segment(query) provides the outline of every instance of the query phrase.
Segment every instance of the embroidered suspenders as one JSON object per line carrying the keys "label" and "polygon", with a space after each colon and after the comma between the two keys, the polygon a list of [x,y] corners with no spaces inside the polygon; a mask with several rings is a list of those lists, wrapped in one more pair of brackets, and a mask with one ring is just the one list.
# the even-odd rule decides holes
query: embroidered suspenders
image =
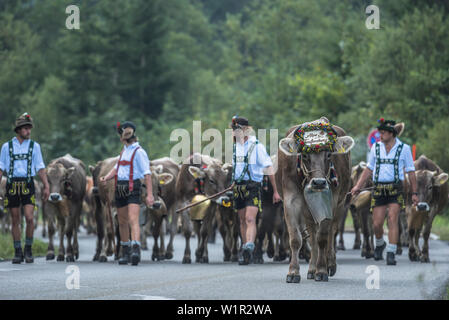
{"label": "embroidered suspenders", "polygon": [[257,139],[250,147],[247,153],[243,159],[245,165],[241,175],[240,176],[237,180],[235,180],[235,171],[237,162],[236,155],[236,143],[234,143],[233,148],[233,156],[234,164],[233,168],[232,181],[236,181],[238,183],[240,183],[243,179],[247,171],[250,179],[251,181],[251,175],[248,169],[249,163],[248,165],[249,158],[251,155],[254,148],[258,143]]}
{"label": "embroidered suspenders", "polygon": [[14,162],[17,160],[27,160],[27,183],[31,183],[31,173],[32,157],[34,146],[34,141],[30,140],[28,151],[27,153],[21,154],[14,154],[13,149],[13,143],[11,139],[8,144],[9,146],[10,165],[8,174],[7,183],[10,183],[14,175]]}
{"label": "embroidered suspenders", "polygon": [[377,184],[378,182],[380,169],[380,165],[383,164],[390,164],[394,165],[394,181],[395,183],[399,183],[399,158],[403,148],[403,143],[401,143],[398,147],[394,158],[392,159],[388,159],[380,158],[380,144],[376,142],[376,166],[375,170],[374,183]]}
{"label": "embroidered suspenders", "polygon": [[130,165],[129,182],[129,192],[131,193],[133,190],[133,161],[136,153],[140,146],[136,148],[133,153],[130,161],[122,160],[121,160],[124,150],[121,151],[118,163],[117,169],[117,173],[115,177],[115,185],[117,185],[118,173],[118,172],[120,165]]}

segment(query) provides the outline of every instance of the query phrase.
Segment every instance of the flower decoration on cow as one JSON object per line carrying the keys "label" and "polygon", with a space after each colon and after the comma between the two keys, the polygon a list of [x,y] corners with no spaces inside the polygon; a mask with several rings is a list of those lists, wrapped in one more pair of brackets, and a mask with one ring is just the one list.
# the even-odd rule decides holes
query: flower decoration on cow
{"label": "flower decoration on cow", "polygon": [[[295,130],[294,135],[298,152],[303,153],[316,153],[327,150],[332,152],[334,151],[334,147],[337,141],[337,134],[330,123],[325,123],[321,122],[319,123],[310,123],[304,127],[300,126]],[[313,134],[316,138],[310,136]]]}

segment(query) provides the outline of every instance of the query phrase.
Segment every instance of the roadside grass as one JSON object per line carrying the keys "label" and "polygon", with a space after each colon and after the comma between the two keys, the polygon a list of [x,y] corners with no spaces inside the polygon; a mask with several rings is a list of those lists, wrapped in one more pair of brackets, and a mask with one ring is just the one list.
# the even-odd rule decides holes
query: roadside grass
{"label": "roadside grass", "polygon": [[[14,256],[14,251],[12,238],[11,233],[6,233],[0,232],[0,261],[7,260],[11,260]],[[33,256],[36,257],[42,256],[46,256],[47,253],[48,243],[42,241],[42,240],[34,238],[32,249],[33,251]],[[25,243],[25,236],[22,239],[22,248]],[[57,248],[54,249],[57,250]]]}

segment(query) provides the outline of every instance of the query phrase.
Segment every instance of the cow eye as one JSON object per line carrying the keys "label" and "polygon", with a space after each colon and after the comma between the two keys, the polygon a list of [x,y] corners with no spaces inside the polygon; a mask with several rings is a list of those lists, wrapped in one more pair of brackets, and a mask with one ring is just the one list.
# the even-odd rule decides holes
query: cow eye
{"label": "cow eye", "polygon": [[210,183],[215,184],[215,181],[211,179],[209,179]]}

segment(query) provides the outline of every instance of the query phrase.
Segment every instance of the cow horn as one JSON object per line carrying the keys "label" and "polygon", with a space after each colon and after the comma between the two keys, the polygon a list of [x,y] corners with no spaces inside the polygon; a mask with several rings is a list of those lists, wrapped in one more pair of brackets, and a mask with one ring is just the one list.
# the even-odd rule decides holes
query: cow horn
{"label": "cow horn", "polygon": [[397,133],[397,137],[399,137],[403,132],[405,127],[405,123],[403,122],[396,124],[394,127]]}

